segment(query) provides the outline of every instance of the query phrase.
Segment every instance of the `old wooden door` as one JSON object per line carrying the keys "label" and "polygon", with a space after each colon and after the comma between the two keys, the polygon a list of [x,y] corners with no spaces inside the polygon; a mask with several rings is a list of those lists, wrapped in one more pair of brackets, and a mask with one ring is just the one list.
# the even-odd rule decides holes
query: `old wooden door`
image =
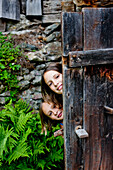
{"label": "old wooden door", "polygon": [[[113,117],[112,113],[113,103],[113,8],[83,8],[81,12],[72,12],[74,13],[66,12],[62,13],[62,47],[63,75],[63,106],[65,115],[64,116],[64,126],[65,160],[65,170],[78,170],[82,169],[87,170],[113,170]],[[89,137],[80,139],[75,132],[75,127],[79,125],[89,133]],[[106,108],[111,110],[111,112],[106,112]]]}

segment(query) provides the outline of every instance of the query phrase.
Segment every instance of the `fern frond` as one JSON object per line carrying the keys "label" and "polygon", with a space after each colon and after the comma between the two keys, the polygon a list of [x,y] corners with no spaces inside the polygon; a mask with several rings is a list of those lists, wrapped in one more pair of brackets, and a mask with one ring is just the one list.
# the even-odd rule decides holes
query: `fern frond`
{"label": "fern frond", "polygon": [[51,169],[51,167],[57,167],[57,165],[56,164],[51,162],[50,160],[48,163],[47,161],[46,167],[47,169]]}
{"label": "fern frond", "polygon": [[[23,161],[21,161],[21,163],[15,167],[19,170],[20,169],[20,170],[36,170],[34,168],[32,168],[33,167],[28,165],[27,161],[24,160]],[[29,166],[29,167],[28,167]],[[30,168],[31,167],[31,168]]]}
{"label": "fern frond", "polygon": [[43,159],[39,159],[37,163],[37,165],[36,169],[42,168],[40,169],[44,170],[45,168],[45,166],[47,162]]}
{"label": "fern frond", "polygon": [[23,135],[21,140],[23,141],[21,142],[25,142],[27,139],[28,135],[32,132],[29,126],[27,130],[23,132]]}
{"label": "fern frond", "polygon": [[30,148],[26,145],[28,144],[24,142],[23,144],[23,141],[21,141],[16,147],[9,155],[8,160],[7,158],[7,162],[9,162],[9,165],[12,161],[16,161],[15,160],[20,158],[21,157],[29,157],[27,150]]}
{"label": "fern frond", "polygon": [[17,133],[13,132],[10,138],[9,139],[9,143],[8,147],[11,152],[12,150],[15,146],[16,146],[18,142],[19,136]]}
{"label": "fern frond", "polygon": [[36,145],[34,142],[33,149],[33,154],[32,158],[33,156],[33,161],[37,162],[39,157],[39,155],[44,154],[45,154],[45,148],[43,143],[41,143],[40,139],[37,143]]}
{"label": "fern frond", "polygon": [[38,154],[45,153],[44,150],[44,144],[39,141],[38,141],[36,145],[36,149],[35,147],[34,153],[35,155]]}
{"label": "fern frond", "polygon": [[6,130],[5,131],[4,127],[0,125],[0,154],[1,158],[3,155],[3,151],[6,152],[8,151],[7,146],[8,138],[12,135],[13,131],[13,129],[12,127],[9,131],[8,128],[9,128],[8,126]]}
{"label": "fern frond", "polygon": [[22,113],[20,111],[24,110],[22,111],[25,113],[30,112],[31,105],[30,107],[29,103],[27,103],[27,102],[20,99],[16,102],[15,107],[15,108],[18,114]]}
{"label": "fern frond", "polygon": [[4,108],[7,109],[12,105],[12,99],[11,99],[8,104],[5,105]]}
{"label": "fern frond", "polygon": [[33,114],[29,113],[25,115],[24,113],[21,113],[18,119],[18,123],[17,121],[15,128],[18,133],[20,132],[18,131],[24,131],[25,126],[27,122],[31,117],[32,119],[32,115]]}

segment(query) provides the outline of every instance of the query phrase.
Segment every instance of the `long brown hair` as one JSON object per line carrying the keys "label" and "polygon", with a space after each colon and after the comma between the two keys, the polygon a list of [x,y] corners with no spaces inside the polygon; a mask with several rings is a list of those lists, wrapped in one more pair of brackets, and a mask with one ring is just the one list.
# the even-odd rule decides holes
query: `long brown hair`
{"label": "long brown hair", "polygon": [[42,75],[41,85],[41,89],[42,95],[43,100],[48,101],[49,100],[57,104],[62,104],[63,103],[62,100],[62,94],[58,94],[52,91],[49,86],[45,83],[44,77],[44,73],[46,73],[48,71],[53,70],[58,72],[62,74],[62,65],[59,63],[52,63],[47,67],[46,67]]}

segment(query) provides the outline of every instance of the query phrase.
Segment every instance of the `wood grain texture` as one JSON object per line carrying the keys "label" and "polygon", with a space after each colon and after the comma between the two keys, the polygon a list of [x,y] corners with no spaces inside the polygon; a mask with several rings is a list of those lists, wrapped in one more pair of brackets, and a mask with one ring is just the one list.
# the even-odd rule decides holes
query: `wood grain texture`
{"label": "wood grain texture", "polygon": [[[62,45],[63,49],[63,94],[64,120],[64,127],[65,155],[65,164],[66,170],[79,170],[80,168],[86,170],[113,170],[113,151],[112,153],[113,145],[113,115],[107,114],[105,112],[104,106],[106,105],[109,107],[113,108],[113,64],[111,64],[113,56],[113,50],[109,48],[113,48],[113,14],[113,8],[93,8],[95,9],[88,8],[83,10],[84,31],[83,35],[84,39],[84,46],[83,50],[75,48],[75,52],[72,52],[73,43],[72,35],[77,34],[74,31],[76,26],[70,27],[73,22],[73,17],[70,17],[68,22],[68,14],[66,19],[62,17],[65,21],[62,21],[62,26],[64,31],[62,32],[64,37]],[[77,137],[74,136],[73,131],[74,126],[77,124],[78,115],[82,121],[83,117],[83,128],[89,133],[89,137],[85,139],[79,139],[76,141]],[[77,62],[79,68],[74,68],[76,63]],[[67,48],[66,50],[66,45],[71,45]],[[70,58],[68,58],[68,53],[70,54]],[[89,66],[90,64],[95,66]],[[69,53],[68,48],[71,52]],[[104,65],[97,65],[102,64]]]}
{"label": "wood grain texture", "polygon": [[82,70],[80,69],[67,69],[67,67],[65,65],[63,68],[63,73],[64,77],[63,82],[64,82],[63,91],[63,109],[65,114],[64,117],[64,121],[63,123],[65,128],[64,129],[64,137],[65,155],[65,168],[66,170],[70,170],[79,169],[82,164],[82,147],[80,138],[78,141],[78,138],[75,133],[75,126],[80,125],[82,125],[82,106],[83,102],[82,93],[83,92],[82,87],[83,87],[82,82]]}
{"label": "wood grain texture", "polygon": [[113,16],[113,8],[83,8],[83,12],[84,24],[84,50],[95,50],[99,51],[99,49],[104,50],[106,47],[106,50],[111,50],[108,48],[113,48]]}
{"label": "wood grain texture", "polygon": [[107,64],[113,63],[113,48],[105,48],[107,49],[91,50],[85,51],[81,51],[69,52],[69,66],[72,67],[76,67],[87,66],[92,65]]}
{"label": "wood grain texture", "polygon": [[11,19],[11,20],[15,20],[19,21],[20,19],[20,5],[19,0],[0,0],[0,18]]}
{"label": "wood grain texture", "polygon": [[74,3],[78,6],[94,6],[92,7],[97,6],[95,7],[100,6],[107,6],[113,4],[113,0],[73,0]]}
{"label": "wood grain texture", "polygon": [[72,0],[70,1],[63,1],[61,2],[62,12],[74,12],[75,10],[75,6]]}
{"label": "wood grain texture", "polygon": [[113,48],[113,8],[85,8],[83,9],[84,27],[84,50],[91,50],[98,49],[109,48]]}
{"label": "wood grain texture", "polygon": [[[109,79],[110,75],[112,76],[112,70],[113,64],[109,65],[97,66],[93,66],[85,67],[84,70],[84,102],[83,100],[84,106],[83,105],[84,111],[84,128],[88,131],[89,135],[89,138],[85,140],[84,149],[84,170],[96,170],[94,169],[101,170],[105,170],[107,169],[112,170],[113,168],[113,155],[111,149],[113,146],[112,136],[113,132],[113,118],[109,115],[104,114],[104,105],[112,106],[113,108],[113,83],[112,79]],[[112,27],[113,21],[112,16],[113,8],[103,8],[98,9],[95,9],[83,10],[85,19],[84,20],[85,25],[84,26],[84,50],[97,50],[97,54],[98,53],[99,49],[106,48],[106,51],[113,47],[113,40],[112,36],[113,34]],[[109,63],[108,59],[105,64]],[[89,22],[89,18],[90,16],[90,20]]]}
{"label": "wood grain texture", "polygon": [[108,169],[111,170],[113,169],[113,155],[112,151],[113,145],[112,137],[113,133],[113,116],[104,114],[104,106],[107,102],[107,104],[112,106],[113,108],[113,81],[109,81],[105,75],[101,77],[100,70],[103,69],[103,71],[107,69],[112,69],[113,65],[107,66],[100,67],[98,66],[94,66],[86,67],[84,73],[84,99],[83,104],[84,102],[84,127],[89,134],[89,139],[88,137],[85,141],[84,148],[84,169],[87,170],[96,170],[94,169],[101,170],[99,169],[104,170]]}
{"label": "wood grain texture", "polygon": [[42,15],[42,11],[41,0],[36,1],[38,0],[34,0],[30,1],[32,0],[27,0],[26,5],[26,15],[29,16],[38,16]]}
{"label": "wood grain texture", "polygon": [[81,49],[82,51],[82,13],[76,12],[75,13],[69,12],[63,12],[62,15],[62,52],[63,56],[67,56],[70,51],[80,50]]}

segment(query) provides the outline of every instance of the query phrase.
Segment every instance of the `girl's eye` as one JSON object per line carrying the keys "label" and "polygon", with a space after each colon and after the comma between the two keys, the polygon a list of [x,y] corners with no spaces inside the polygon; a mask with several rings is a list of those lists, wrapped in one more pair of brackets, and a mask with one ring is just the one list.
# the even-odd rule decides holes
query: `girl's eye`
{"label": "girl's eye", "polygon": [[54,103],[53,108],[56,108],[56,105]]}
{"label": "girl's eye", "polygon": [[52,114],[51,110],[49,113],[49,116],[53,115]]}
{"label": "girl's eye", "polygon": [[59,78],[59,75],[56,75],[55,79],[56,77],[56,79]]}
{"label": "girl's eye", "polygon": [[47,85],[50,86],[52,85],[52,82],[51,82]]}

